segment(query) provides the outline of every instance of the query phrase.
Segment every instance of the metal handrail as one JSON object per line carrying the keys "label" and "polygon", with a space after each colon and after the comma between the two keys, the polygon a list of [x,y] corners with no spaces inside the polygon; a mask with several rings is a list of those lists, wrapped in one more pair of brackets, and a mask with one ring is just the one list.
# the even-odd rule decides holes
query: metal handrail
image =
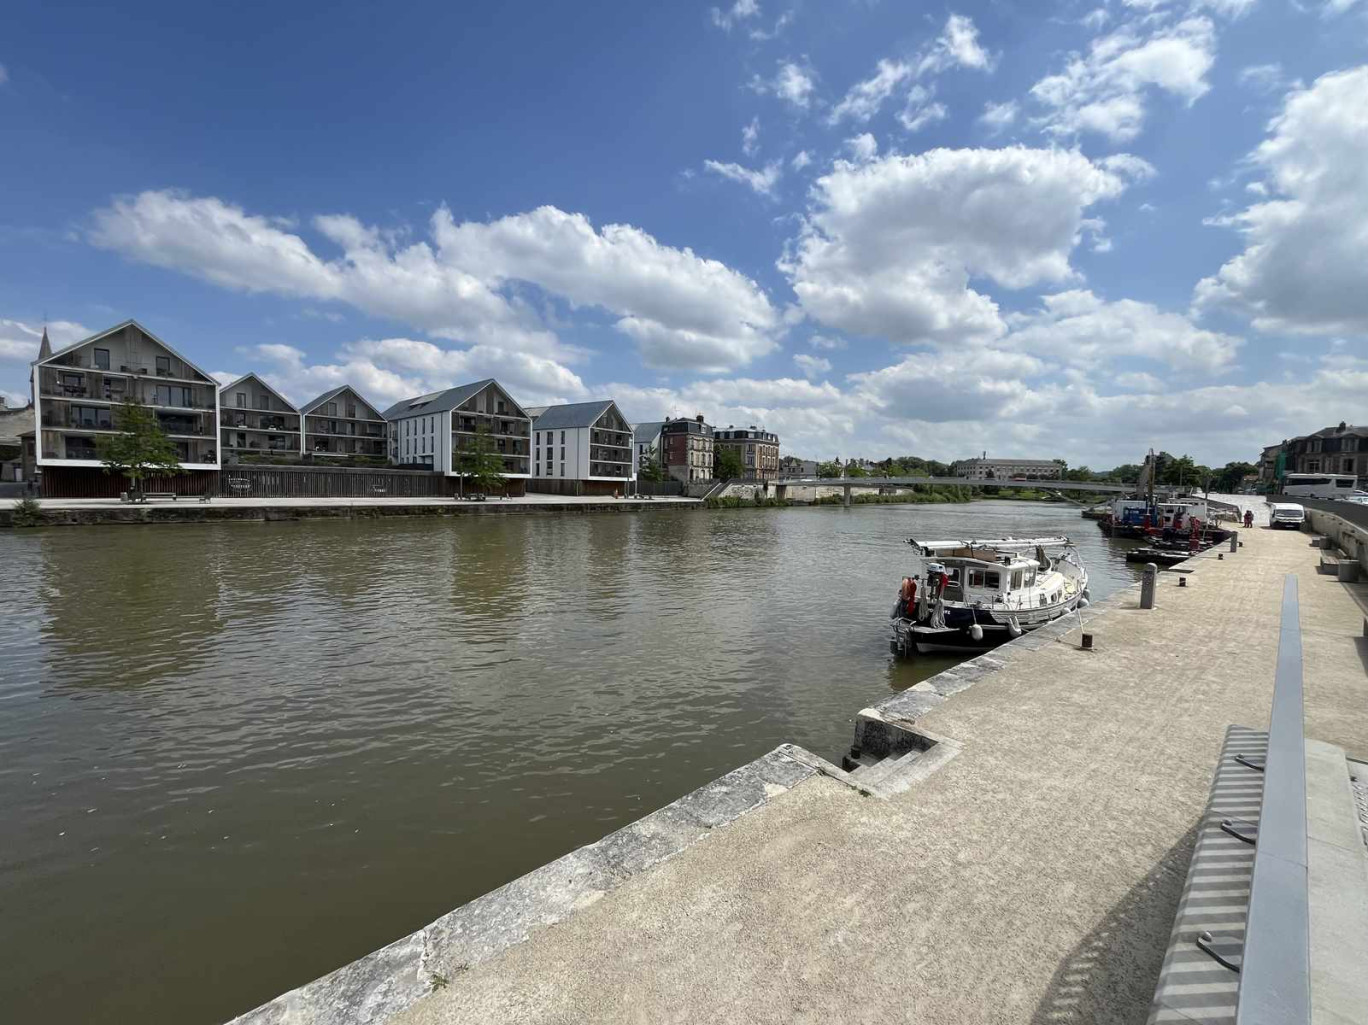
{"label": "metal handrail", "polygon": [[1289,573],[1284,580],[1278,654],[1264,774],[1264,783],[1252,876],[1236,1016],[1237,1025],[1286,1025],[1310,1022],[1309,906],[1307,856],[1307,826],[1302,657],[1297,578]]}

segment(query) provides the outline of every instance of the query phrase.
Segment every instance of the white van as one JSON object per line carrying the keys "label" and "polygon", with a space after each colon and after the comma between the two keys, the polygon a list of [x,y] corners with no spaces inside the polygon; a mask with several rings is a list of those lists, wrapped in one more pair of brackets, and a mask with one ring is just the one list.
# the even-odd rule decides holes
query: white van
{"label": "white van", "polygon": [[1270,527],[1275,528],[1283,527],[1294,529],[1300,529],[1305,520],[1305,510],[1301,505],[1286,503],[1269,503]]}

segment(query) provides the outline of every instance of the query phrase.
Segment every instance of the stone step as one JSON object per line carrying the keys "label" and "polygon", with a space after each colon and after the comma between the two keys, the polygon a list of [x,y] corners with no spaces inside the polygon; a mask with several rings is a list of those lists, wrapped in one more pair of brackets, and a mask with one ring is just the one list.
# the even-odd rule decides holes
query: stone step
{"label": "stone step", "polygon": [[881,783],[900,767],[908,764],[922,752],[915,750],[890,756],[878,761],[875,765],[864,767],[860,770],[857,778],[860,784],[866,786],[876,786]]}

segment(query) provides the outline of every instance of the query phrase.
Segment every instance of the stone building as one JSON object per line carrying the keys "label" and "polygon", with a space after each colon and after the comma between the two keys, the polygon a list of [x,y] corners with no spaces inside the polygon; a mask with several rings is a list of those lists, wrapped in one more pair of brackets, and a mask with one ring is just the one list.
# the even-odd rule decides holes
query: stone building
{"label": "stone building", "polygon": [[985,452],[984,456],[956,462],[952,469],[953,475],[981,480],[1011,478],[1044,479],[1060,479],[1064,468],[1060,461],[1049,459],[1020,459],[987,457]]}
{"label": "stone building", "polygon": [[661,429],[662,462],[669,478],[688,484],[712,480],[714,476],[714,428],[706,423],[703,416],[699,413],[694,419],[682,418],[671,419],[663,423]]}
{"label": "stone building", "polygon": [[780,445],[778,435],[753,426],[746,428],[730,427],[714,430],[714,450],[729,449],[737,455],[741,465],[743,479],[750,481],[766,481],[775,479],[779,473]]}

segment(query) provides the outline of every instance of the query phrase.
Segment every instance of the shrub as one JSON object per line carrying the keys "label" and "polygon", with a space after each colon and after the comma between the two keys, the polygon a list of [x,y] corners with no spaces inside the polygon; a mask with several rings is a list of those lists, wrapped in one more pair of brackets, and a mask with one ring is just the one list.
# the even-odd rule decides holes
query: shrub
{"label": "shrub", "polygon": [[34,527],[43,524],[43,518],[40,504],[34,498],[26,496],[18,500],[14,504],[11,519],[12,527]]}

